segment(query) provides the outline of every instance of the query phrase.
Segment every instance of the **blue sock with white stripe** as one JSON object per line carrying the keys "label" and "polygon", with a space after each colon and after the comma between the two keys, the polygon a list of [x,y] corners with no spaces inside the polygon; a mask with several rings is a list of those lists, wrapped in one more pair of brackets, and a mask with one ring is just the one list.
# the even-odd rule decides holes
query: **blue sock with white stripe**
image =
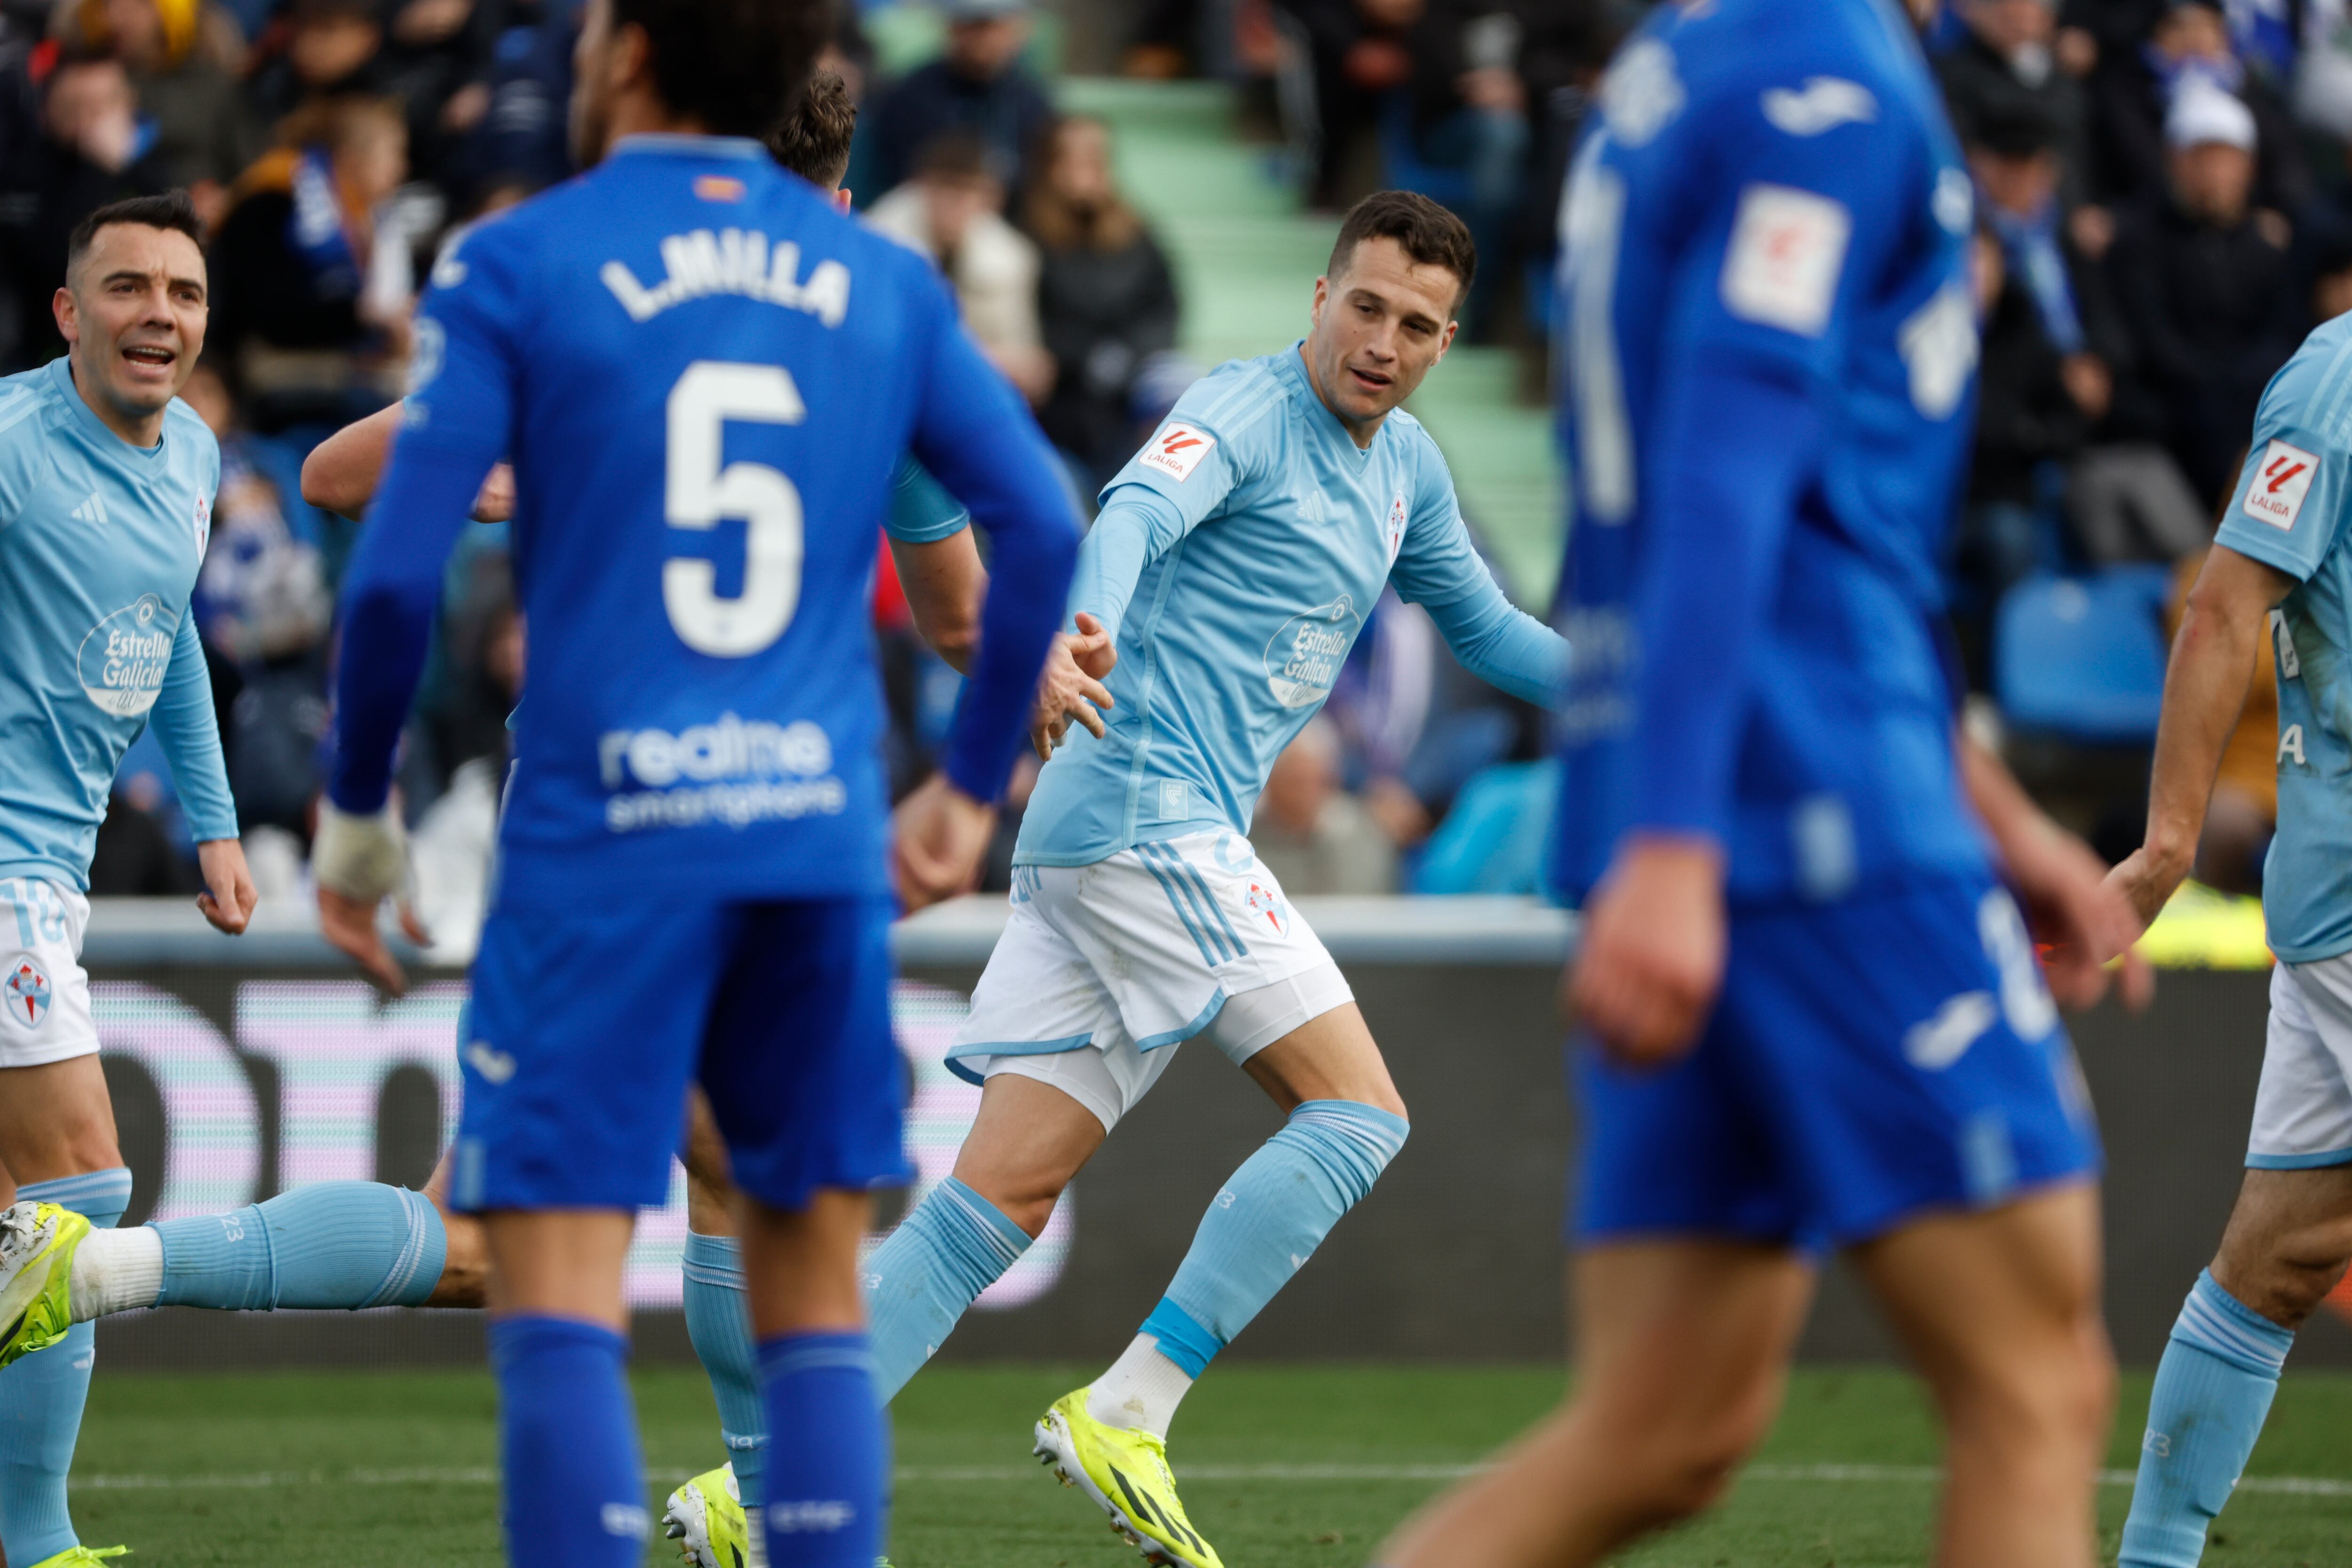
{"label": "blue sock with white stripe", "polygon": [[886,1405],[937,1350],[977,1296],[1008,1270],[1030,1247],[1031,1237],[973,1189],[950,1176],[928,1194],[866,1261],[867,1303],[876,1387]]}
{"label": "blue sock with white stripe", "polygon": [[490,1358],[499,1386],[501,1458],[505,1488],[504,1531],[512,1568],[643,1568],[649,1529],[637,1430],[625,1371],[627,1346],[623,1335],[600,1324],[551,1316],[517,1316],[493,1320],[488,1331]]}
{"label": "blue sock with white stripe", "polygon": [[[0,1372],[0,1550],[8,1563],[35,1564],[78,1544],[68,1507],[67,1482],[94,1363],[94,1322],[75,1324],[61,1342],[28,1355]],[[118,1167],[19,1187],[18,1201],[53,1203],[86,1216],[96,1229],[112,1229],[130,1202],[133,1178],[127,1168]]]}
{"label": "blue sock with white stripe", "polygon": [[779,1336],[760,1342],[759,1358],[771,1436],[763,1510],[768,1560],[772,1568],[872,1568],[884,1545],[888,1438],[887,1418],[877,1391],[867,1335],[852,1332],[811,1332]]}
{"label": "blue sock with white stripe", "polygon": [[1285,1127],[1237,1169],[1205,1213],[1191,1247],[1160,1302],[1140,1331],[1158,1339],[1160,1352],[1192,1379],[1202,1374],[1211,1358],[1245,1327],[1301,1266],[1349,1208],[1365,1197],[1410,1132],[1406,1120],[1368,1105],[1346,1100],[1313,1100],[1299,1104]]}
{"label": "blue sock with white stripe", "polygon": [[2252,1451],[2274,1396],[2282,1365],[2294,1342],[2294,1333],[2245,1307],[2221,1287],[2209,1271],[2201,1272],[2175,1323],[2156,1377],[2130,1510],[2123,1533],[2118,1568],[2196,1568],[2210,1526],[2228,1500]]}
{"label": "blue sock with white stripe", "polygon": [[765,1495],[761,1489],[767,1427],[738,1241],[688,1232],[684,1253],[684,1312],[689,1339],[710,1383],[721,1422],[721,1434],[746,1511],[756,1509]]}
{"label": "blue sock with white stripe", "polygon": [[163,1242],[163,1276],[157,1305],[184,1305],[221,1310],[344,1309],[423,1305],[437,1284],[446,1258],[446,1236],[441,1218],[425,1196],[403,1188],[355,1180],[315,1183],[231,1213],[166,1221],[153,1225]]}

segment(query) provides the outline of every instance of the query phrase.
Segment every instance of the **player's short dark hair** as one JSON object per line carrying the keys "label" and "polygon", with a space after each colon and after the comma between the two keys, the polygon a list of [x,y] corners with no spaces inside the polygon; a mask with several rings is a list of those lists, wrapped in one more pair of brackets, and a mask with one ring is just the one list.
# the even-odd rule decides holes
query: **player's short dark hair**
{"label": "player's short dark hair", "polygon": [[1381,237],[1396,241],[1414,264],[1443,267],[1460,280],[1454,307],[1466,296],[1476,272],[1475,245],[1464,221],[1441,205],[1419,194],[1398,190],[1376,191],[1357,203],[1346,215],[1327,266],[1327,277],[1336,279],[1346,271],[1360,243]]}
{"label": "player's short dark hair", "polygon": [[833,71],[819,71],[813,77],[793,111],[770,129],[764,140],[770,153],[781,166],[823,188],[837,187],[847,171],[858,112],[843,78]]}
{"label": "player's short dark hair", "polygon": [[105,227],[120,225],[134,225],[184,233],[203,251],[205,241],[204,226],[186,190],[175,189],[165,194],[129,198],[102,206],[85,216],[72,230],[68,242],[67,275],[70,278],[90,248],[98,233]]}
{"label": "player's short dark hair", "polygon": [[655,85],[665,106],[676,114],[698,117],[712,134],[761,137],[776,123],[779,107],[796,104],[831,18],[826,0],[613,0],[614,26],[635,25],[644,29],[650,45]]}

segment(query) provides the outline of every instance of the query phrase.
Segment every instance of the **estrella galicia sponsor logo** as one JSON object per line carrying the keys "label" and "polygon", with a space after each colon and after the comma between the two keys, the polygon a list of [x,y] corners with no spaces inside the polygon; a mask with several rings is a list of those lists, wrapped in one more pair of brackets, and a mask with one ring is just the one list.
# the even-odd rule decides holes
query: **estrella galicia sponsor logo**
{"label": "estrella galicia sponsor logo", "polygon": [[1328,697],[1339,669],[1360,628],[1361,618],[1349,595],[1342,595],[1332,602],[1293,616],[1280,626],[1267,645],[1264,660],[1268,685],[1276,697],[1286,708],[1307,708]]}
{"label": "estrella galicia sponsor logo", "polygon": [[151,593],[104,618],[87,634],[78,652],[78,675],[86,696],[101,710],[116,717],[135,717],[145,713],[155,704],[170,662],[177,622],[165,616],[162,598]]}
{"label": "estrella galicia sponsor logo", "polygon": [[614,833],[715,823],[740,828],[756,822],[837,815],[846,807],[846,788],[834,772],[834,753],[825,730],[808,720],[786,724],[742,719],[729,711],[711,723],[693,725],[675,733],[659,729],[615,730],[600,737],[599,772],[609,795],[605,807],[606,826]]}

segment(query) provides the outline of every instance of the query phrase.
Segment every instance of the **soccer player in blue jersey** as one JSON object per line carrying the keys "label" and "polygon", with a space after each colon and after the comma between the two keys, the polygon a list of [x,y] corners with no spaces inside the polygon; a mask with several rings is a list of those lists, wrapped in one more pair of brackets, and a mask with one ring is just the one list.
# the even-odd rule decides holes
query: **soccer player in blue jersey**
{"label": "soccer player in blue jersey", "polygon": [[510,1557],[520,1564],[634,1564],[648,1525],[623,1370],[621,1266],[635,1207],[661,1199],[689,1080],[705,1088],[730,1158],[770,1431],[763,1512],[772,1563],[867,1565],[879,1544],[885,1442],[867,1364],[855,1259],[872,1186],[905,1180],[888,987],[879,708],[863,592],[894,466],[909,447],[992,535],[994,574],[978,655],[941,778],[910,800],[895,853],[919,888],[961,885],[982,849],[1075,556],[1075,525],[1043,437],[965,334],[932,270],[774,167],[755,140],[805,78],[816,10],[761,0],[593,0],[579,43],[572,127],[585,175],[477,230],[440,267],[419,315],[425,363],[347,589],[335,763],[317,857],[323,887],[372,903],[399,882],[399,836],[385,805],[392,750],[415,684],[446,553],[486,472],[503,454],[515,468],[517,584],[534,646],[501,841],[501,881],[479,952],[452,1199],[487,1215]]}
{"label": "soccer player in blue jersey", "polygon": [[1573,1205],[1578,1382],[1571,1401],[1487,1473],[1429,1507],[1376,1557],[1390,1568],[1555,1568],[1594,1563],[1717,1498],[1769,1424],[1825,1248],[1842,1249],[1876,1295],[1930,1385],[1945,1425],[1948,1474],[1934,1560],[1948,1568],[2088,1568],[2095,1544],[2091,1493],[2110,1407],[2112,1366],[2099,1314],[2098,1147],[2077,1070],[2017,897],[2056,942],[2049,980],[2070,1003],[2095,997],[2130,918],[2091,855],[2034,810],[1994,758],[1958,739],[1936,571],[1969,445],[1977,335],[1966,260],[1971,190],[1910,22],[1886,0],[1723,0],[1655,9],[1615,57],[1575,163],[1565,208],[1566,439],[1578,486],[1563,611],[1578,656],[1563,707],[1558,883],[1585,909],[1580,946],[1567,980],[1584,1133]]}
{"label": "soccer player in blue jersey", "polygon": [[0,1213],[0,1552],[22,1568],[65,1568],[96,1560],[75,1537],[66,1484],[94,1358],[90,1317],[123,1309],[178,1303],[229,1309],[423,1304],[443,1285],[443,1226],[422,1197],[374,1183],[323,1182],[236,1212],[114,1230],[132,1189],[119,1151],[86,977],[79,963],[89,858],[120,759],[145,724],[155,725],[186,805],[207,888],[198,904],[219,930],[240,932],[254,907],[188,597],[206,545],[220,458],[210,431],[176,396],[203,351],[207,283],[197,217],[183,194],[101,207],[77,228],[56,310],[68,355],[0,384],[0,1163],[19,1184],[16,1204]]}
{"label": "soccer player in blue jersey", "polygon": [[1152,1559],[1216,1568],[1218,1555],[1186,1517],[1165,1458],[1168,1426],[1186,1391],[1376,1181],[1406,1138],[1405,1107],[1339,970],[1245,837],[1270,765],[1325,700],[1365,617],[1388,584],[1423,605],[1466,668],[1530,701],[1549,701],[1568,663],[1560,638],[1509,605],[1474,550],[1442,455],[1401,405],[1445,353],[1476,261],[1464,226],[1426,198],[1391,191],[1367,198],[1343,222],[1303,343],[1224,366],[1197,384],[1103,494],[1040,704],[1034,742],[1046,762],[1022,823],[1010,921],[981,980],[950,1064],[984,1088],[955,1168],[866,1262],[879,1384],[894,1394],[1043,1228],[1061,1192],[1190,1037],[1202,1037],[1259,1084],[1288,1117],[1285,1127],[1227,1179],[1163,1299],[1114,1367],[1055,1404],[1036,1426],[1037,1451]]}
{"label": "soccer player in blue jersey", "polygon": [[2263,637],[2274,638],[2279,703],[2277,829],[2264,866],[2263,902],[2273,967],[2267,1039],[2241,1191],[2215,1256],[2189,1290],[2158,1366],[2119,1562],[2128,1568],[2189,1568],[2200,1559],[2209,1527],[2231,1496],[2261,1431],[2295,1332],[2343,1276],[2352,1255],[2352,877],[2351,746],[2344,724],[2352,627],[2352,315],[2317,327],[2263,393],[2242,474],[2189,599],[2168,668],[2144,845],[2112,875],[2143,928],[2191,870],[2222,748],[2239,719]]}

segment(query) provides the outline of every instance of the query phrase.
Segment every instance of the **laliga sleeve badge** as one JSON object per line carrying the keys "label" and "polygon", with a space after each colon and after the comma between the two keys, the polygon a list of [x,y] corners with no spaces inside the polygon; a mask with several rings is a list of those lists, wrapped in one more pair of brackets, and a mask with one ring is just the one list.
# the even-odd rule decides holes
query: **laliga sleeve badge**
{"label": "laliga sleeve badge", "polygon": [[2246,515],[2282,531],[2292,531],[2320,461],[2316,456],[2279,440],[2270,441],[2249,485],[2242,509]]}
{"label": "laliga sleeve badge", "polygon": [[1181,483],[1188,479],[1200,461],[1216,445],[1215,437],[1185,423],[1173,423],[1160,429],[1139,455],[1140,465],[1170,475]]}

